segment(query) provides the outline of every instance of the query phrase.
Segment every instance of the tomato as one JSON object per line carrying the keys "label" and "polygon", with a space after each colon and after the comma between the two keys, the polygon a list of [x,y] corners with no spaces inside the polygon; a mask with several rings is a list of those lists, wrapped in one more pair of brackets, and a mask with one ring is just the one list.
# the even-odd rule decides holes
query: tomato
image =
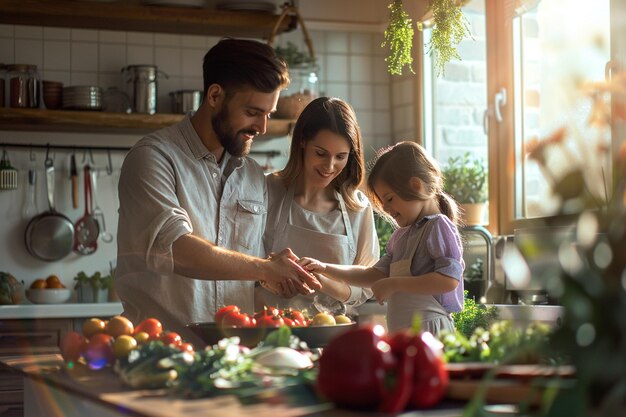
{"label": "tomato", "polygon": [[105,332],[106,323],[102,320],[98,318],[91,318],[83,323],[82,330],[84,336],[89,339],[96,334]]}
{"label": "tomato", "polygon": [[166,345],[170,345],[179,346],[182,344],[182,340],[181,336],[177,333],[173,332],[167,332],[160,335],[159,340],[163,342]]}
{"label": "tomato", "polygon": [[132,335],[134,331],[134,326],[132,322],[128,318],[121,316],[115,316],[109,320],[106,326],[106,333],[116,338],[122,335]]}
{"label": "tomato", "polygon": [[156,339],[160,336],[163,330],[162,327],[162,323],[158,319],[154,318],[147,318],[137,325],[134,330],[135,334],[140,332],[144,332],[148,334],[151,340]]}
{"label": "tomato", "polygon": [[257,322],[256,327],[280,327],[280,326],[285,324],[284,319],[281,317],[277,315],[265,315],[257,319]]}
{"label": "tomato", "polygon": [[310,324],[312,326],[324,326],[335,325],[336,323],[335,318],[330,314],[326,312],[318,312],[313,318]]}
{"label": "tomato", "polygon": [[194,354],[194,346],[190,343],[186,342],[184,343],[183,343],[179,346],[178,346],[180,350],[186,352]]}
{"label": "tomato", "polygon": [[298,327],[301,325],[295,320],[293,320],[287,317],[282,317],[283,320],[285,325],[286,325],[289,327]]}
{"label": "tomato", "polygon": [[132,335],[139,344],[147,343],[150,339],[150,335],[147,333],[143,331],[139,331],[141,332],[136,332]]}
{"label": "tomato", "polygon": [[289,309],[285,310],[283,314],[283,318],[288,318],[292,320],[296,323],[297,323],[296,326],[305,326],[307,325],[307,321],[303,313],[300,311],[289,308]]}
{"label": "tomato", "polygon": [[238,306],[234,305],[229,305],[219,309],[215,314],[214,321],[219,325],[221,325],[222,320],[225,315],[231,312],[240,312],[240,308]]}
{"label": "tomato", "polygon": [[334,316],[337,325],[338,324],[348,324],[352,323],[352,321],[348,316],[341,314]]}
{"label": "tomato", "polygon": [[114,356],[119,359],[127,357],[130,352],[135,349],[138,345],[137,340],[131,336],[124,334],[116,338],[114,342],[112,347]]}
{"label": "tomato", "polygon": [[64,335],[61,341],[60,346],[61,355],[66,363],[70,364],[74,363],[78,361],[85,347],[87,340],[79,333],[74,331],[70,331]]}
{"label": "tomato", "polygon": [[90,368],[95,370],[100,369],[114,362],[115,358],[112,347],[114,339],[112,336],[102,333],[98,333],[90,338],[83,351],[83,356],[87,362],[87,364]]}
{"label": "tomato", "polygon": [[251,318],[248,314],[237,311],[232,311],[225,314],[222,319],[221,324],[222,327],[252,327],[253,323]]}

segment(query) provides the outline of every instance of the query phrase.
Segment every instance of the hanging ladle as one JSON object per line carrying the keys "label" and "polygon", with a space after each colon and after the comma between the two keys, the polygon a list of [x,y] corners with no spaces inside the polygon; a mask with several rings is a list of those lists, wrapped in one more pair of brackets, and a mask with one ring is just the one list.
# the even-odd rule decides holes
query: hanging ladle
{"label": "hanging ladle", "polygon": [[113,235],[106,230],[105,216],[103,211],[99,205],[98,200],[98,189],[97,185],[98,177],[98,170],[94,170],[92,173],[92,187],[94,202],[93,216],[98,220],[100,227],[100,237],[105,243],[109,243],[113,241]]}
{"label": "hanging ladle", "polygon": [[75,251],[83,255],[88,255],[94,253],[97,248],[97,241],[99,234],[99,226],[97,221],[91,212],[92,197],[91,186],[91,171],[88,164],[84,168],[85,205],[85,214],[75,223],[75,232],[74,251]]}

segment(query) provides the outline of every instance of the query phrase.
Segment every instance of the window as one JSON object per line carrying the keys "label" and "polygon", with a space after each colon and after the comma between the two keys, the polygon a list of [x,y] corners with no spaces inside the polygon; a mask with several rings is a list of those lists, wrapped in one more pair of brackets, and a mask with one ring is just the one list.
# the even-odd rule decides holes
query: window
{"label": "window", "polygon": [[[559,202],[551,193],[551,177],[560,175],[577,162],[588,164],[595,179],[592,192],[603,195],[602,178],[610,178],[610,154],[591,162],[590,156],[597,154],[598,149],[611,148],[611,132],[590,127],[589,121],[597,110],[598,98],[583,94],[585,84],[604,80],[621,45],[617,41],[616,32],[624,33],[617,15],[626,11],[626,6],[615,0],[597,0],[592,4],[585,0],[471,0],[462,9],[470,24],[473,39],[466,39],[459,46],[461,61],[454,60],[448,64],[443,75],[433,74],[432,58],[426,55],[423,60],[424,130],[425,145],[443,166],[448,158],[468,151],[485,159],[489,172],[489,198],[488,229],[495,234],[511,234],[515,228],[532,224],[532,218],[552,215]],[[552,136],[561,127],[567,127],[567,138],[577,145],[545,154],[554,172],[542,172],[528,154],[537,141]],[[423,45],[427,44],[430,34],[428,29],[423,34]]]}

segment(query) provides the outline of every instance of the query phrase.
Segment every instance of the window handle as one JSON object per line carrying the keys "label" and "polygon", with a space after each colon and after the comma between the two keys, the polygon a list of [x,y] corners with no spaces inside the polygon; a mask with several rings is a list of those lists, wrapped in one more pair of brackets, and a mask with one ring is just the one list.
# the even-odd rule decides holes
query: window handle
{"label": "window handle", "polygon": [[506,90],[507,89],[503,88],[501,90],[494,95],[494,107],[496,119],[498,122],[502,122],[503,118],[501,112],[501,106],[505,106],[507,102],[507,97]]}

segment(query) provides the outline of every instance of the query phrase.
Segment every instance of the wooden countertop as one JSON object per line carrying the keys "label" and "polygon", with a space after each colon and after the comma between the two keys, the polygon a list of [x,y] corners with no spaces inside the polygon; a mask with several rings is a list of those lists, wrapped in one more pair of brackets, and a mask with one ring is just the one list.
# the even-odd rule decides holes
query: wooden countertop
{"label": "wooden countertop", "polygon": [[[83,365],[67,370],[59,354],[0,358],[0,364],[11,368],[39,384],[44,384],[52,389],[60,391],[79,401],[86,399],[97,405],[106,407],[112,412],[117,411],[120,416],[131,414],[143,417],[179,417],[210,416],[247,417],[251,415],[258,417],[291,417],[316,415],[320,417],[361,416],[368,413],[336,409],[329,403],[319,402],[312,405],[299,406],[289,402],[293,400],[278,394],[273,396],[270,390],[264,402],[247,405],[242,404],[235,396],[227,395],[204,399],[188,400],[170,397],[164,390],[131,390],[125,387],[110,368],[97,371],[91,371]],[[443,405],[435,410],[410,412],[413,417],[426,416],[460,416],[461,410],[459,403]],[[61,401],[47,390],[40,400],[51,401]],[[25,391],[25,398],[33,394]],[[57,404],[49,404],[51,408]],[[29,383],[24,388],[28,390]],[[26,410],[28,415],[28,403]]]}

